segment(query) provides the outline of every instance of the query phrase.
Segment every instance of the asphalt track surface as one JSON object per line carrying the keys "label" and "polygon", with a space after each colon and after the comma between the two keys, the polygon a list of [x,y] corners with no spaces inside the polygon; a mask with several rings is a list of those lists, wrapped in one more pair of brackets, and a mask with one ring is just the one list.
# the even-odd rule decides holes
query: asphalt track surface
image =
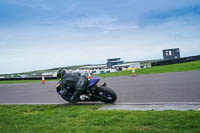
{"label": "asphalt track surface", "polygon": [[[200,71],[190,71],[186,72],[180,72],[160,74],[141,75],[134,77],[117,77],[103,78],[100,83],[105,81],[109,87],[113,89],[117,93],[118,99],[116,103],[134,103],[157,102],[200,102]],[[31,103],[38,104],[36,103],[49,104],[47,103],[57,104],[68,103],[62,99],[56,92],[55,87],[57,82],[47,82],[46,84],[38,83],[9,84],[0,84],[0,104],[7,104],[22,103],[26,104]]]}

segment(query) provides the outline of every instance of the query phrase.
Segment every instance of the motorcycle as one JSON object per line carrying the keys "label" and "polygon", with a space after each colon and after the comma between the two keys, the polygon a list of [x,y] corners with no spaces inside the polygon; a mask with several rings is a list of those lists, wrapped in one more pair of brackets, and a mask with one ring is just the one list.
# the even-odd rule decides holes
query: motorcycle
{"label": "motorcycle", "polygon": [[[88,101],[101,101],[105,103],[113,103],[117,100],[117,96],[116,94],[111,88],[107,87],[106,83],[105,82],[101,85],[98,85],[98,82],[101,80],[97,77],[93,77],[93,78],[89,80],[89,83],[84,92],[80,95],[79,102]],[[65,95],[61,95],[61,96],[64,100],[68,101],[68,98],[67,97],[71,97],[73,93],[68,91],[67,96]],[[57,87],[59,87],[59,84],[57,84]]]}

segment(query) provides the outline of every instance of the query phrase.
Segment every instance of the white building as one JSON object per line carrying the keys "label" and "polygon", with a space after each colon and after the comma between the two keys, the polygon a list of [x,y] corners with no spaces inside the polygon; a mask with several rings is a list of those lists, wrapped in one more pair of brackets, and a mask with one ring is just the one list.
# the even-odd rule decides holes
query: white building
{"label": "white building", "polygon": [[91,73],[94,74],[106,73],[111,72],[116,72],[116,69],[107,69],[107,66],[105,65],[95,65],[91,66],[85,66],[80,68],[80,71],[86,71],[84,72],[88,73],[89,69]]}
{"label": "white building", "polygon": [[124,68],[131,68],[140,69],[141,67],[141,66],[140,62],[135,62],[133,63],[127,63],[118,65],[114,65],[114,68],[118,70],[122,70]]}
{"label": "white building", "polygon": [[29,76],[24,74],[22,75],[20,75],[20,77],[25,78]]}
{"label": "white building", "polygon": [[95,65],[93,66],[85,66],[80,68],[80,70],[99,70],[106,69],[106,65]]}
{"label": "white building", "polygon": [[44,72],[46,73],[42,73],[41,75],[49,77],[56,77],[57,73],[58,72]]}

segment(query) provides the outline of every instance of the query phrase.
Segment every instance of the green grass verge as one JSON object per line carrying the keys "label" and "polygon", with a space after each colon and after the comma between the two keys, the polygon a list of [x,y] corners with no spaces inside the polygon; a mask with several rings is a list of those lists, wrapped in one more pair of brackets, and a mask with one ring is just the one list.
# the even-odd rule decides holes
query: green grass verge
{"label": "green grass verge", "polygon": [[[42,81],[40,80],[11,80],[7,81],[0,81],[0,84],[10,84],[23,83],[34,83],[41,82],[42,84]],[[46,80],[45,82],[53,81],[57,81],[55,80]]]}
{"label": "green grass verge", "polygon": [[[157,66],[149,68],[141,69],[136,70],[136,74],[138,75],[147,74],[154,74],[161,73],[176,72],[191,71],[196,70],[200,70],[200,61],[192,61],[194,62],[190,62],[184,63],[176,64],[161,66]],[[130,71],[122,71],[120,72],[116,72],[103,74],[99,74],[96,76],[103,77],[107,77],[124,76],[131,76],[132,72]]]}
{"label": "green grass verge", "polygon": [[96,110],[102,105],[0,105],[0,133],[71,133],[103,133],[101,132],[110,133],[162,133],[200,133],[200,128],[199,124],[200,122],[200,111],[116,111],[104,111]]}

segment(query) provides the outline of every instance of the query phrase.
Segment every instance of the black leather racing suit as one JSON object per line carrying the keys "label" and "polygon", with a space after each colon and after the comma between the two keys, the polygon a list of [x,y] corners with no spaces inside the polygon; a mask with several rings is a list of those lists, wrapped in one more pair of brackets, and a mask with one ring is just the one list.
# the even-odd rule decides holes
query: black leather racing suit
{"label": "black leather racing suit", "polygon": [[[60,82],[60,84],[61,90],[65,90],[65,91],[64,95],[62,95],[64,99],[70,102],[75,103],[78,101],[79,101],[80,96],[86,88],[88,84],[88,80],[86,76],[80,75],[80,73],[67,73],[64,75],[63,76]],[[73,93],[72,94],[70,97],[69,93]]]}

